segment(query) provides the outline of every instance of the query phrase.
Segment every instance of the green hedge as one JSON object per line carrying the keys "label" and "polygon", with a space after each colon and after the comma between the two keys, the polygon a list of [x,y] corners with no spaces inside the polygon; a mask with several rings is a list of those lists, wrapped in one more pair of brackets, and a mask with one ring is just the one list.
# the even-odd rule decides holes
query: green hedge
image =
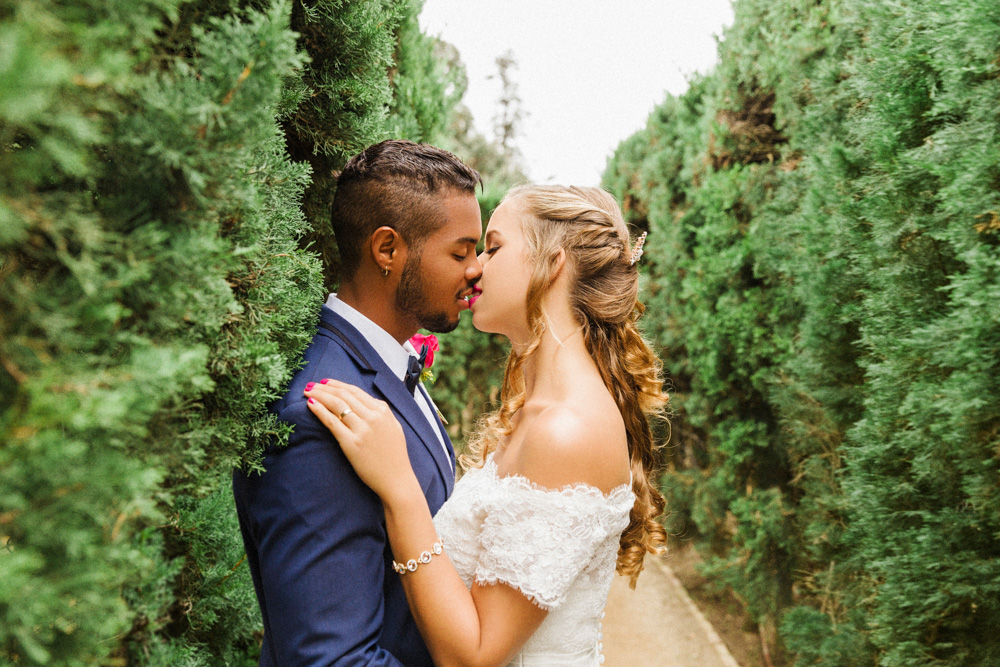
{"label": "green hedge", "polygon": [[61,665],[107,664],[182,665],[255,664],[261,625],[235,519],[228,478],[233,465],[258,466],[261,444],[284,431],[262,409],[282,391],[310,337],[325,289],[321,260],[307,245],[315,229],[322,231],[331,194],[331,173],[352,153],[393,133],[418,140],[447,128],[462,65],[436,58],[437,41],[420,35],[415,19],[419,6],[400,1],[237,2],[233,0],[74,1],[10,1],[0,8],[0,460],[0,663]]}
{"label": "green hedge", "polygon": [[951,0],[935,3],[740,0],[720,48],[720,66],[653,111],[646,128],[623,143],[608,166],[604,183],[623,199],[631,223],[651,230],[646,260],[649,332],[660,346],[674,386],[676,414],[669,469],[663,480],[674,532],[697,537],[709,556],[707,571],[734,591],[770,637],[798,664],[985,665],[1000,661],[1000,643],[990,630],[1000,624],[1000,466],[996,455],[1000,430],[1000,221],[1000,6],[985,0]]}

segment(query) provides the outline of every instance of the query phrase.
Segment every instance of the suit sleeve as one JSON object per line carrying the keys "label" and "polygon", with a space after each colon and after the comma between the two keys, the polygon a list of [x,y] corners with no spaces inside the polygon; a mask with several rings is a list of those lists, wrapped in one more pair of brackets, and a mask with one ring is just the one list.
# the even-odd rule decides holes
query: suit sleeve
{"label": "suit sleeve", "polygon": [[303,400],[284,409],[278,417],[296,425],[288,447],[277,449],[265,462],[266,471],[248,500],[254,521],[249,532],[256,545],[272,643],[279,665],[401,666],[399,660],[378,645],[384,614],[383,580],[386,539],[382,506],[377,496],[360,481],[329,431],[308,411]]}

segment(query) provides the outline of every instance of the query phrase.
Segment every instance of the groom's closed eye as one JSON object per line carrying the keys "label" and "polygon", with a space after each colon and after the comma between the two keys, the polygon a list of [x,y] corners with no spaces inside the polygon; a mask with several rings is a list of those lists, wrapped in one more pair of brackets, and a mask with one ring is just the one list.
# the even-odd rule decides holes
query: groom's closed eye
{"label": "groom's closed eye", "polygon": [[455,243],[456,252],[453,253],[453,257],[458,261],[464,261],[468,259],[470,250],[474,253],[479,240],[469,237],[458,239]]}

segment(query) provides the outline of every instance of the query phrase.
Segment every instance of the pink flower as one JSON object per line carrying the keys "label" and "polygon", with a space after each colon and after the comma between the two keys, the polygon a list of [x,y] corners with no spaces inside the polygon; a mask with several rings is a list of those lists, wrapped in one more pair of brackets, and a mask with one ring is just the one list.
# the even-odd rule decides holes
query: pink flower
{"label": "pink flower", "polygon": [[420,353],[422,345],[426,345],[428,349],[427,355],[425,359],[424,368],[430,368],[434,360],[434,354],[439,348],[438,340],[435,335],[431,334],[426,335],[418,333],[409,339],[409,341],[416,351]]}

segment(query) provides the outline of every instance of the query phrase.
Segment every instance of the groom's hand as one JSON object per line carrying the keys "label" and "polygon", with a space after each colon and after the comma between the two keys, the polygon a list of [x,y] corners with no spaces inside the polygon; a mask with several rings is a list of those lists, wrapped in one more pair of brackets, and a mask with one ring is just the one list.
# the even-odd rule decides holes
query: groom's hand
{"label": "groom's hand", "polygon": [[309,383],[303,392],[308,398],[308,407],[332,433],[357,474],[387,505],[395,495],[404,494],[408,499],[414,489],[419,493],[419,485],[410,463],[402,428],[387,404],[374,398],[357,387],[333,379],[326,379],[318,383]]}

